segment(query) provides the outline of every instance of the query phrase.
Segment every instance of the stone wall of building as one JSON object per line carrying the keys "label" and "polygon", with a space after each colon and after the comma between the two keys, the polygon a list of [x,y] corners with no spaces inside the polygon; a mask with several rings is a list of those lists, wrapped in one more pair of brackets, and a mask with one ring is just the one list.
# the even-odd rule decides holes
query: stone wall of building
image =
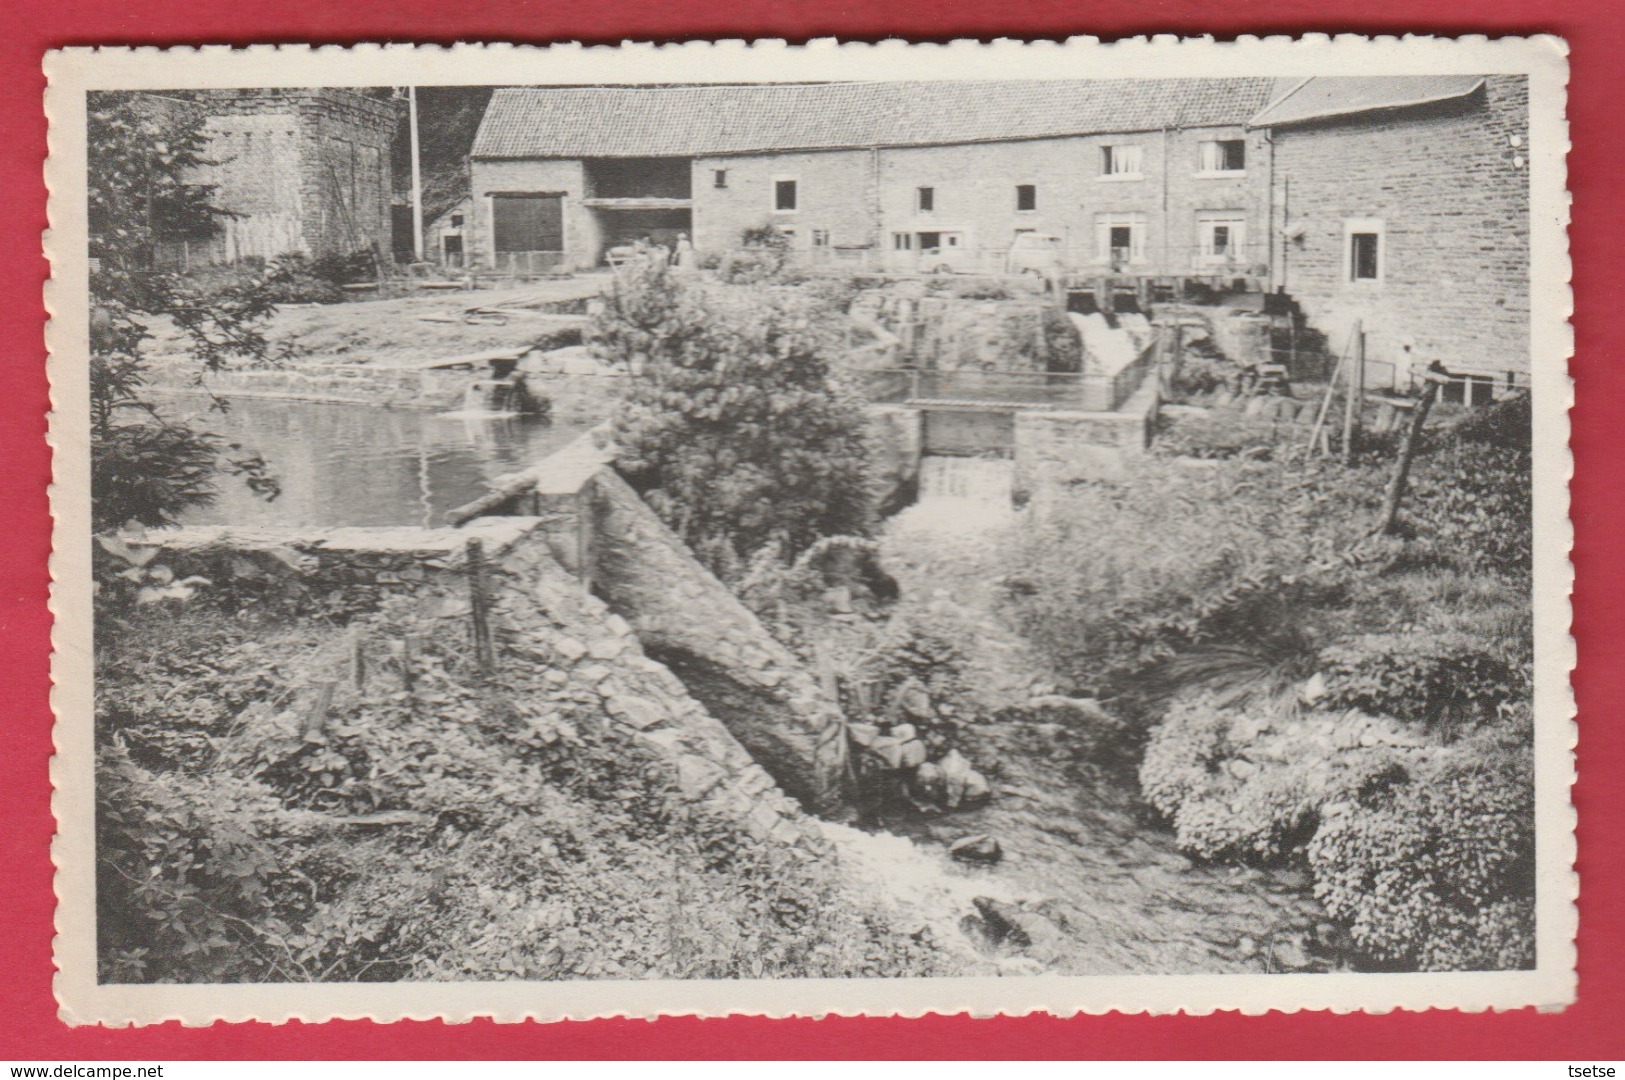
{"label": "stone wall of building", "polygon": [[221,527],[180,529],[153,536],[163,561],[181,572],[210,574],[215,587],[251,592],[277,590],[327,610],[366,611],[393,594],[412,597],[425,617],[466,624],[470,612],[466,546],[471,538],[483,543],[492,620],[499,629],[497,663],[539,665],[559,707],[597,709],[606,728],[650,750],[669,765],[671,785],[695,808],[734,822],[758,839],[771,839],[814,858],[828,850],[819,828],[667,667],[646,655],[635,630],[559,566],[545,541],[546,524],[538,518],[484,518],[462,529],[249,530]]}
{"label": "stone wall of building", "polygon": [[[911,148],[890,148],[879,151],[883,230],[965,229],[986,270],[1000,270],[1018,229],[1061,236],[1070,266],[1106,265],[1108,253],[1099,244],[1100,215],[1144,215],[1143,261],[1133,268],[1185,274],[1211,268],[1201,260],[1199,214],[1229,212],[1246,221],[1246,257],[1233,264],[1238,273],[1268,261],[1268,150],[1261,137],[1238,128],[1212,128]],[[1202,141],[1239,138],[1246,142],[1246,170],[1240,174],[1204,174],[1199,167]],[[1142,167],[1135,178],[1109,177],[1103,173],[1103,146],[1138,147]],[[1018,210],[1017,185],[1033,185],[1036,203],[1032,211]],[[918,210],[918,188],[933,188],[933,209],[925,213]]]}
{"label": "stone wall of building", "polygon": [[471,205],[464,232],[464,245],[473,266],[490,267],[493,259],[492,208],[490,195],[508,192],[531,193],[555,193],[563,195],[563,241],[568,266],[583,269],[596,265],[603,242],[595,216],[581,202],[587,195],[585,170],[581,161],[558,159],[515,161],[497,161],[474,159],[471,163]]}
{"label": "stone wall of building", "polygon": [[[1489,76],[1484,89],[1461,101],[1322,122],[1275,131],[1277,204],[1284,207],[1286,239],[1279,256],[1281,277],[1311,325],[1328,336],[1330,349],[1341,352],[1356,319],[1365,327],[1370,376],[1404,382],[1412,365],[1440,361],[1450,370],[1498,375],[1529,370],[1529,223],[1527,78],[1520,76]],[[1352,281],[1345,224],[1356,218],[1379,221],[1383,234],[1380,281]]]}
{"label": "stone wall of building", "polygon": [[214,163],[201,169],[200,180],[218,186],[217,205],[240,216],[224,219],[221,235],[210,243],[208,257],[229,262],[249,255],[268,259],[293,250],[317,256],[374,248],[387,255],[392,249],[391,199],[393,190],[390,155],[399,119],[399,104],[347,89],[286,88],[198,92],[195,103],[212,138],[207,153]]}
{"label": "stone wall of building", "polygon": [[[792,246],[800,252],[812,251],[816,230],[827,231],[831,245],[873,244],[876,240],[875,219],[874,154],[866,150],[840,150],[836,151],[697,158],[693,164],[693,240],[697,249],[718,251],[738,247],[742,231],[770,222],[793,231]],[[782,179],[797,181],[797,209],[791,213],[775,210],[775,181]],[[725,187],[717,187],[717,170],[725,170]]]}

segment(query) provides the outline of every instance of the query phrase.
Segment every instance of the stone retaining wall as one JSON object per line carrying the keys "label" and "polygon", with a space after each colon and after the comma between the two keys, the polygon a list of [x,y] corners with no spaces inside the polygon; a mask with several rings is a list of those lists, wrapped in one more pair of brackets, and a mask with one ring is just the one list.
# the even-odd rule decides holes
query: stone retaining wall
{"label": "stone retaining wall", "polygon": [[483,518],[462,529],[412,529],[245,530],[226,527],[186,528],[153,535],[165,562],[183,573],[208,573],[216,587],[232,582],[260,589],[272,581],[282,590],[320,604],[338,598],[353,612],[393,595],[411,597],[428,616],[465,622],[468,618],[467,540],[482,541],[499,663],[541,665],[552,702],[599,709],[607,727],[667,761],[673,786],[695,808],[735,822],[753,837],[780,842],[810,858],[828,850],[818,827],[668,668],[645,653],[634,626],[588,592],[552,557],[545,521],[533,517]]}

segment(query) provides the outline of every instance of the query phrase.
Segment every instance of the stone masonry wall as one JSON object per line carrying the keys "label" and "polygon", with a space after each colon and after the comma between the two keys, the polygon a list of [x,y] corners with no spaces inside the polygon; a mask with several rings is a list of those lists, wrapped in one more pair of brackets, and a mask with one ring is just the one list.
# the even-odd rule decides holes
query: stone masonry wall
{"label": "stone masonry wall", "polygon": [[1156,379],[1148,379],[1117,413],[1032,411],[1015,413],[1013,489],[1019,501],[1040,496],[1044,491],[1080,481],[1122,479],[1135,459],[1145,454],[1152,434],[1151,428],[1158,406]]}
{"label": "stone masonry wall", "polygon": [[[829,230],[832,244],[869,244],[875,241],[872,155],[868,150],[838,151],[700,158],[693,162],[693,243],[701,250],[719,251],[738,247],[743,230],[769,222],[796,230],[791,246],[804,253],[812,247],[814,229]],[[798,207],[793,213],[774,210],[774,182],[778,179],[795,179],[798,186]],[[715,186],[715,170],[727,170],[727,187]]]}
{"label": "stone masonry wall", "polygon": [[464,232],[465,247],[471,266],[491,267],[493,255],[492,214],[491,194],[507,192],[563,194],[563,217],[564,247],[569,265],[580,270],[596,265],[602,241],[594,214],[580,204],[586,196],[585,169],[579,160],[494,161],[475,159],[471,161],[471,209]]}
{"label": "stone masonry wall", "polygon": [[[1522,76],[1490,76],[1483,90],[1462,101],[1276,131],[1276,182],[1289,231],[1303,229],[1301,240],[1288,240],[1281,255],[1286,290],[1300,303],[1310,324],[1327,335],[1331,349],[1341,352],[1354,320],[1363,320],[1374,378],[1390,370],[1403,383],[1411,366],[1438,360],[1451,370],[1492,374],[1529,370],[1529,195],[1527,166],[1518,164],[1528,153],[1527,79]],[[1384,231],[1381,282],[1350,281],[1344,222],[1361,218],[1381,220]]]}
{"label": "stone masonry wall", "polygon": [[[556,561],[630,622],[646,650],[671,667],[713,714],[726,717],[730,730],[786,791],[817,811],[833,809],[840,799],[846,760],[845,721],[838,702],[720,581],[696,561],[681,539],[667,527],[613,469],[613,453],[589,433],[515,476],[483,513],[540,515],[535,528]],[[468,527],[504,519],[487,517]]]}
{"label": "stone masonry wall", "polygon": [[[881,206],[885,229],[965,228],[990,270],[999,270],[1019,228],[1061,236],[1069,264],[1081,267],[1106,260],[1098,245],[1097,214],[1145,214],[1144,264],[1137,268],[1184,274],[1196,269],[1199,246],[1198,213],[1232,211],[1246,221],[1247,257],[1239,266],[1267,263],[1268,149],[1259,134],[1231,127],[911,148],[890,148],[880,151]],[[1201,174],[1200,142],[1216,139],[1245,139],[1248,168],[1241,174]],[[1139,147],[1143,163],[1138,179],[1107,178],[1102,175],[1102,146],[1129,145]],[[1036,210],[1018,211],[1015,188],[1020,183],[1036,187]],[[917,188],[934,188],[934,207],[928,214],[917,210]]]}
{"label": "stone masonry wall", "polygon": [[779,842],[811,859],[827,850],[820,831],[716,718],[708,713],[671,671],[645,654],[632,627],[559,567],[542,538],[537,518],[484,518],[463,529],[409,529],[247,530],[220,527],[183,529],[153,535],[165,562],[186,573],[208,571],[217,587],[229,583],[253,591],[271,586],[324,605],[337,601],[353,611],[367,610],[391,595],[410,596],[426,616],[466,624],[469,610],[464,544],[473,537],[482,540],[488,565],[487,580],[498,641],[498,665],[529,664],[545,667],[544,679],[551,687],[546,701],[526,703],[527,712],[569,706],[596,708],[609,728],[668,762],[672,786],[697,809],[734,822],[754,837]]}

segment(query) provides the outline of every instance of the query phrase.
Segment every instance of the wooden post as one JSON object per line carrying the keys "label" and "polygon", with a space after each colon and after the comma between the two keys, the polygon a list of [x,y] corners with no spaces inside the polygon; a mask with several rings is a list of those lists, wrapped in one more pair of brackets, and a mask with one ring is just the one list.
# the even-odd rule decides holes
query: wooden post
{"label": "wooden post", "polygon": [[1328,386],[1317,413],[1306,450],[1306,457],[1315,452],[1318,443],[1325,453],[1324,435],[1326,422],[1339,380],[1343,378],[1344,372],[1353,344],[1352,334],[1334,369]]}
{"label": "wooden post", "polygon": [[472,628],[477,663],[481,677],[488,678],[494,674],[495,661],[489,616],[489,599],[487,594],[482,542],[477,539],[469,539],[465,547],[470,589]]}
{"label": "wooden post", "polygon": [[1363,376],[1365,336],[1362,321],[1356,321],[1351,340],[1353,355],[1344,376],[1345,403],[1343,433],[1342,457],[1345,464],[1351,463],[1360,404],[1359,399],[1363,389]]}
{"label": "wooden post", "polygon": [[302,739],[305,743],[322,744],[327,741],[325,726],[337,684],[335,680],[326,680],[320,684],[317,697],[304,721],[302,733]]}
{"label": "wooden post", "polygon": [[350,673],[352,684],[358,692],[364,690],[367,676],[364,643],[361,630],[356,627],[351,629],[350,638]]}
{"label": "wooden post", "polygon": [[1426,383],[1418,403],[1412,413],[1411,421],[1403,435],[1398,459],[1386,490],[1379,523],[1374,532],[1379,534],[1392,532],[1397,522],[1398,514],[1421,432],[1442,384],[1449,380],[1436,362],[1424,376]]}

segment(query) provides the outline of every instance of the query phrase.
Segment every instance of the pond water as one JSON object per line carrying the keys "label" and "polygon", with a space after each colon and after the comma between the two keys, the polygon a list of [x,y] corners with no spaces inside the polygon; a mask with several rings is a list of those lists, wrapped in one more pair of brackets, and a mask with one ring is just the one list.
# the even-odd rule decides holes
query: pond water
{"label": "pond water", "polygon": [[185,515],[182,524],[329,526],[443,526],[445,512],[487,493],[491,479],[526,468],[588,430],[590,423],[556,421],[532,416],[448,414],[283,399],[232,397],[228,413],[208,412],[206,398],[179,394],[167,401],[166,416],[197,418],[200,425],[266,458],[283,489],[280,497],[266,503],[233,476],[220,477],[216,502]]}

